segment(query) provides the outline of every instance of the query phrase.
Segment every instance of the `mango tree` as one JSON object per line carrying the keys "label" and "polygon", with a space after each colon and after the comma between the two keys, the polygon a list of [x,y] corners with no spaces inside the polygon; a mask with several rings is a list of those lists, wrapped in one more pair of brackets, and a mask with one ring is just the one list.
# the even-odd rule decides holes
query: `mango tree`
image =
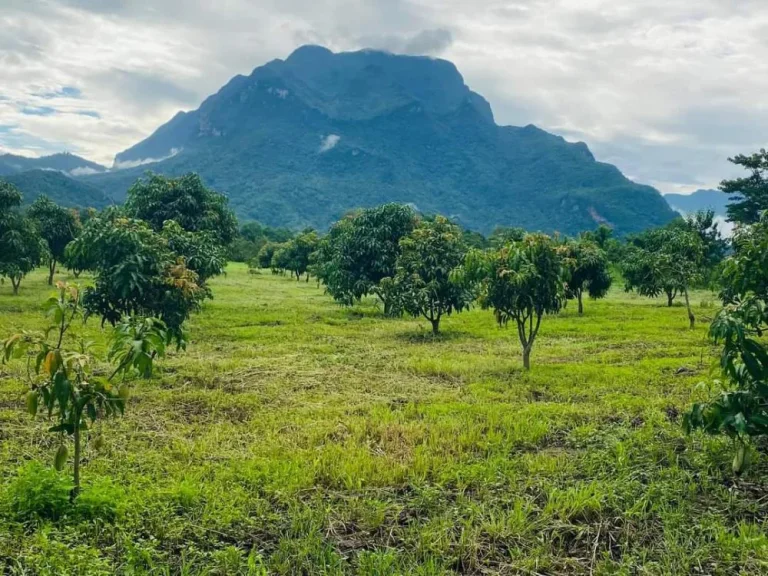
{"label": "mango tree", "polygon": [[576,299],[578,303],[578,314],[583,315],[583,295],[585,291],[591,299],[605,298],[611,286],[612,281],[605,252],[594,242],[584,238],[576,239],[569,241],[563,248],[561,252],[564,258],[566,277],[566,295],[568,299]]}
{"label": "mango tree", "polygon": [[691,330],[695,327],[695,317],[690,304],[689,289],[703,278],[704,252],[704,245],[698,234],[692,230],[681,228],[663,228],[650,231],[644,235],[643,243],[637,244],[627,252],[623,269],[626,291],[635,290],[643,296],[656,297],[663,292],[667,294],[669,307],[676,293],[684,295]]}
{"label": "mango tree", "polygon": [[379,285],[384,278],[393,278],[396,272],[396,263],[400,250],[400,240],[414,229],[416,222],[415,212],[408,206],[391,203],[350,214],[335,224],[319,247],[315,268],[320,280],[325,284],[327,291],[336,301],[349,306],[366,295],[374,294],[383,302],[385,314],[391,314],[393,303],[390,290]]}
{"label": "mango tree", "polygon": [[523,364],[526,370],[530,369],[530,355],[544,315],[559,313],[565,299],[565,288],[563,278],[563,263],[556,244],[550,237],[542,234],[527,234],[522,240],[508,244],[499,249],[482,252],[472,250],[467,256],[464,269],[461,273],[465,281],[478,284],[480,289],[480,305],[486,309],[493,309],[497,322],[503,327],[511,320],[515,322],[522,350]]}
{"label": "mango tree", "polygon": [[45,196],[40,196],[33,202],[26,214],[35,222],[40,233],[48,248],[48,265],[49,269],[48,284],[53,286],[53,280],[56,270],[57,264],[64,259],[66,246],[78,236],[81,230],[80,222],[76,212],[59,206]]}
{"label": "mango tree", "polygon": [[727,382],[710,401],[695,404],[683,420],[687,431],[699,429],[711,434],[724,434],[734,441],[736,454],[733,463],[734,472],[739,473],[748,465],[748,448],[751,438],[768,435],[768,352],[763,336],[768,329],[768,213],[764,213],[759,221],[753,225],[737,229],[733,241],[734,255],[725,261],[723,281],[725,287],[722,293],[724,307],[716,316],[710,327],[710,337],[714,342],[723,346],[720,358],[720,368]]}
{"label": "mango tree", "polygon": [[124,217],[118,212],[107,212],[87,223],[74,248],[86,253],[95,270],[95,284],[84,291],[83,302],[86,317],[93,315],[114,326],[125,316],[157,317],[166,324],[168,339],[173,339],[180,348],[186,345],[184,325],[190,314],[199,309],[203,301],[211,296],[210,290],[200,284],[198,274],[187,266],[184,257],[171,250],[169,239],[153,231],[145,222]]}
{"label": "mango tree", "polygon": [[35,223],[18,211],[22,198],[21,193],[11,184],[0,180],[0,278],[8,278],[12,285],[14,295],[18,294],[21,281],[29,272],[40,266],[47,254],[46,246]]}
{"label": "mango tree", "polygon": [[405,311],[415,317],[422,316],[430,322],[433,334],[438,335],[440,322],[443,316],[469,308],[474,298],[472,290],[465,284],[456,280],[452,272],[462,263],[466,251],[462,240],[463,234],[460,228],[450,223],[446,218],[439,216],[432,221],[423,221],[409,234],[400,241],[400,254],[397,260],[394,284]]}
{"label": "mango tree", "polygon": [[155,319],[124,319],[114,330],[107,358],[116,365],[108,378],[98,375],[92,371],[94,359],[86,342],[72,342],[70,331],[76,321],[82,317],[81,291],[75,286],[58,283],[56,296],[51,297],[45,304],[45,312],[51,322],[47,330],[41,334],[26,332],[14,335],[3,342],[3,361],[26,358],[30,389],[26,396],[26,408],[33,417],[42,409],[55,423],[48,431],[59,436],[59,443],[54,460],[55,468],[60,471],[66,463],[69,453],[66,438],[71,437],[73,446],[73,499],[80,492],[80,474],[84,433],[88,433],[95,449],[99,448],[103,442],[100,421],[124,412],[128,394],[127,379],[134,374],[150,377],[154,359],[163,355],[166,338],[162,322]]}

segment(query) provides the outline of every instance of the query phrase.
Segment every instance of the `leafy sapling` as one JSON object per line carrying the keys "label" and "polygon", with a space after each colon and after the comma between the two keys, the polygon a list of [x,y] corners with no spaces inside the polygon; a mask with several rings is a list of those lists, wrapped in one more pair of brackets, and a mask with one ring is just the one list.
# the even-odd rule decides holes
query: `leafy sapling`
{"label": "leafy sapling", "polygon": [[73,445],[73,476],[74,486],[71,497],[76,498],[80,490],[80,474],[84,434],[88,434],[94,448],[98,450],[103,443],[100,424],[104,419],[123,414],[128,396],[128,380],[135,375],[146,378],[152,375],[153,360],[164,355],[166,338],[165,327],[159,320],[152,318],[140,319],[126,318],[116,325],[111,340],[107,358],[116,365],[107,378],[93,372],[94,359],[87,342],[77,342],[70,332],[74,322],[82,317],[81,290],[76,286],[57,282],[57,294],[44,303],[46,315],[51,323],[43,334],[25,332],[13,335],[2,343],[3,362],[25,358],[30,388],[26,396],[26,409],[33,417],[42,409],[54,423],[48,431],[58,435],[60,442],[54,458],[55,469],[61,470],[69,459],[68,437]]}

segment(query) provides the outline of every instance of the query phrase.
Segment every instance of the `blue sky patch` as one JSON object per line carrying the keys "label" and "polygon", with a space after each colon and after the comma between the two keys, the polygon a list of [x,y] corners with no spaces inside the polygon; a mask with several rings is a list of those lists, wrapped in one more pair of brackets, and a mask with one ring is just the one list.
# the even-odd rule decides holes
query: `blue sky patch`
{"label": "blue sky patch", "polygon": [[49,116],[56,114],[57,111],[54,108],[45,106],[38,107],[34,106],[27,106],[21,109],[21,113],[26,115]]}
{"label": "blue sky patch", "polygon": [[91,110],[83,110],[85,111],[81,111],[77,112],[78,115],[91,117],[93,118],[100,119],[101,117],[99,113],[95,111]]}
{"label": "blue sky patch", "polygon": [[79,98],[82,96],[82,92],[78,88],[70,86],[64,86],[52,92],[33,94],[36,96],[47,99],[60,98]]}

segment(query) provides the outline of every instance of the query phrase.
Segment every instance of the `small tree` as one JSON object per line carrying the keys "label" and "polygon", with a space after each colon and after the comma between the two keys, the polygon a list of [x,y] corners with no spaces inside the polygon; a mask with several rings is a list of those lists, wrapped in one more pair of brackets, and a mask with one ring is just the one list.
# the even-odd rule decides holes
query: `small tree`
{"label": "small tree", "polygon": [[198,274],[186,266],[184,258],[170,249],[168,238],[156,233],[144,222],[121,217],[118,213],[111,212],[91,220],[75,243],[74,250],[82,251],[93,265],[96,274],[94,286],[86,289],[83,298],[86,316],[95,315],[114,326],[125,316],[158,317],[166,324],[168,337],[174,339],[179,347],[185,347],[186,341],[183,325],[193,312],[199,310],[201,303],[211,296],[210,291],[200,284]]}
{"label": "small tree", "polygon": [[474,299],[472,290],[452,276],[453,271],[461,264],[465,253],[461,229],[449,222],[446,218],[439,216],[432,221],[424,221],[413,231],[400,241],[401,253],[397,260],[397,270],[394,282],[405,311],[415,317],[422,316],[431,323],[433,334],[438,335],[440,322],[443,316],[469,308]]}
{"label": "small tree", "polygon": [[48,248],[48,261],[49,269],[48,284],[52,286],[57,264],[64,259],[66,246],[76,238],[80,232],[81,228],[77,214],[72,211],[57,205],[45,196],[39,196],[30,207],[27,214],[37,225],[39,231]]}
{"label": "small tree", "polygon": [[583,315],[583,295],[585,291],[593,299],[602,298],[606,296],[611,286],[612,282],[605,253],[595,242],[583,238],[567,242],[562,252],[564,257],[566,276],[566,295],[568,299],[576,299],[578,303],[578,314]]}
{"label": "small tree", "polygon": [[675,296],[679,293],[684,295],[691,330],[695,325],[695,318],[690,303],[689,288],[701,280],[704,256],[704,247],[701,239],[697,233],[686,229],[664,228],[651,231],[644,236],[642,244],[636,245],[628,252],[623,269],[626,291],[636,290],[641,295],[655,298],[663,292],[667,294],[668,304],[670,307]]}
{"label": "small tree", "polygon": [[285,268],[290,270],[292,274],[295,274],[298,282],[302,274],[306,274],[306,281],[309,282],[309,269],[312,254],[317,250],[319,243],[319,237],[315,231],[311,229],[306,229],[292,240],[288,242],[285,249],[284,260]]}
{"label": "small tree", "polygon": [[530,368],[530,355],[544,315],[559,313],[565,298],[562,258],[554,241],[548,236],[541,234],[528,234],[521,240],[507,245],[500,249],[482,252],[472,250],[467,257],[463,274],[465,281],[480,284],[480,302],[483,308],[492,308],[499,325],[505,326],[511,320],[515,321],[523,354],[523,364],[526,370]]}
{"label": "small tree", "polygon": [[751,224],[760,221],[762,211],[768,210],[768,153],[764,148],[750,156],[740,155],[729,159],[730,162],[751,172],[750,177],[725,180],[720,184],[720,190],[730,196],[731,203],[727,207],[728,216],[731,221],[744,224]]}
{"label": "small tree", "polygon": [[378,288],[383,278],[393,278],[396,272],[396,263],[400,250],[399,241],[415,228],[416,217],[411,207],[392,203],[351,214],[335,224],[319,247],[319,254],[316,269],[328,292],[336,301],[348,306],[369,294],[374,294],[383,302],[385,314],[389,314],[393,303],[389,298],[391,291]]}
{"label": "small tree", "polygon": [[272,260],[274,256],[275,252],[281,245],[273,242],[267,242],[261,249],[258,254],[256,258],[256,262],[258,263],[258,267],[263,268],[270,268],[272,264]]}
{"label": "small tree", "polygon": [[14,295],[18,294],[20,283],[24,276],[40,265],[46,253],[45,244],[33,222],[18,212],[18,208],[21,204],[22,196],[16,187],[0,179],[0,279],[7,277],[11,281]]}
{"label": "small tree", "polygon": [[725,262],[723,278],[725,287],[722,295],[725,306],[716,316],[710,327],[710,336],[714,342],[723,345],[719,364],[727,382],[710,401],[695,404],[684,420],[686,431],[700,429],[710,434],[724,434],[733,439],[736,449],[733,465],[734,472],[740,473],[748,463],[748,446],[751,438],[768,435],[768,350],[762,337],[768,329],[768,213],[764,213],[760,221],[753,226],[737,229],[733,242],[735,254]]}
{"label": "small tree", "polygon": [[[89,433],[96,449],[103,443],[100,421],[124,412],[128,391],[125,381],[134,373],[147,378],[151,375],[154,357],[164,355],[165,335],[162,323],[153,319],[138,320],[127,319],[117,326],[112,337],[107,358],[117,366],[107,379],[91,372],[93,359],[87,344],[81,341],[74,346],[68,346],[70,330],[82,311],[80,292],[77,287],[58,283],[56,296],[51,297],[45,304],[46,316],[52,320],[44,334],[26,333],[13,335],[3,342],[3,361],[26,357],[30,389],[26,397],[27,410],[34,417],[41,405],[56,422],[48,431],[59,435],[59,445],[54,461],[57,471],[64,467],[69,453],[65,439],[71,436],[74,447],[73,464],[74,487],[71,498],[76,498],[80,490],[80,472],[82,456],[82,433]],[[113,382],[118,377],[123,381],[120,385]],[[99,421],[98,429],[91,429]]]}

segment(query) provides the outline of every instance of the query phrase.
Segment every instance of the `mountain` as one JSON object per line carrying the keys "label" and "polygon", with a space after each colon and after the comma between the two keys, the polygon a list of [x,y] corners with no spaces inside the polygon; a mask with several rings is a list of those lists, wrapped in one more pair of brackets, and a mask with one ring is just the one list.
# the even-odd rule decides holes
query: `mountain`
{"label": "mountain", "polygon": [[713,210],[717,216],[727,217],[727,206],[730,202],[730,196],[718,190],[699,190],[689,195],[665,193],[664,197],[673,209],[685,213],[693,213],[698,211]]}
{"label": "mountain", "polygon": [[392,201],[410,203],[425,213],[440,212],[473,229],[489,233],[496,225],[522,226],[528,229],[574,233],[606,223],[622,235],[665,223],[676,216],[655,189],[630,182],[615,166],[597,162],[584,143],[569,143],[534,126],[517,127],[496,125],[489,102],[468,88],[455,66],[446,60],[398,55],[370,50],[336,54],[322,47],[304,46],[284,60],[275,60],[255,69],[249,76],[236,76],[195,111],[179,113],[149,137],[115,156],[116,171],[82,177],[83,181],[99,187],[116,200],[122,200],[129,185],[147,169],[172,176],[196,170],[210,186],[227,194],[240,219],[255,219],[269,225],[326,227],[350,209]]}
{"label": "mountain", "polygon": [[3,179],[13,184],[22,192],[24,204],[31,204],[39,195],[45,195],[58,204],[65,207],[102,208],[113,203],[100,189],[70,177],[59,171],[35,169],[1,177]]}
{"label": "mountain", "polygon": [[31,170],[53,170],[67,173],[73,176],[78,176],[106,172],[105,167],[70,153],[61,153],[37,158],[33,158],[9,154],[0,154],[0,176],[5,176]]}

